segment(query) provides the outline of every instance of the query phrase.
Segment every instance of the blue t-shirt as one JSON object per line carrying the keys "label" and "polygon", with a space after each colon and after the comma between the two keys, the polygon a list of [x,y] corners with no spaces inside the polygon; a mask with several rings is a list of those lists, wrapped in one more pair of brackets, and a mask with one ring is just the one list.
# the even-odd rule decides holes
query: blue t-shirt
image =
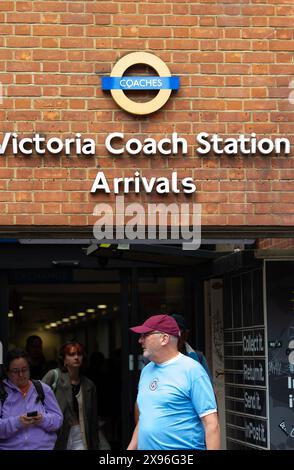
{"label": "blue t-shirt", "polygon": [[194,351],[188,343],[185,343],[186,346],[185,347],[186,350],[185,355],[186,355],[194,360],[198,361],[200,363],[207,373],[211,381],[211,382],[213,386],[213,382],[210,370],[209,369],[207,361],[204,355],[201,351]]}
{"label": "blue t-shirt", "polygon": [[180,353],[176,357],[162,364],[156,364],[151,362],[145,366],[141,373],[137,400],[140,413],[139,423],[138,450],[169,450],[192,449],[205,449],[204,430],[201,417],[216,411],[215,397],[209,377],[202,366],[194,360]]}

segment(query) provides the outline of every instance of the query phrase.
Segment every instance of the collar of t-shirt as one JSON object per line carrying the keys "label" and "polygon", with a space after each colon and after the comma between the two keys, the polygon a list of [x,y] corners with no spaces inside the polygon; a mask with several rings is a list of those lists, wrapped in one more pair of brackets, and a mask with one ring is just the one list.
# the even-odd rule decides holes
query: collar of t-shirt
{"label": "collar of t-shirt", "polygon": [[176,356],[171,359],[169,359],[169,360],[159,364],[157,362],[156,366],[161,367],[163,367],[172,363],[180,359],[181,356],[183,356],[183,354],[179,352]]}

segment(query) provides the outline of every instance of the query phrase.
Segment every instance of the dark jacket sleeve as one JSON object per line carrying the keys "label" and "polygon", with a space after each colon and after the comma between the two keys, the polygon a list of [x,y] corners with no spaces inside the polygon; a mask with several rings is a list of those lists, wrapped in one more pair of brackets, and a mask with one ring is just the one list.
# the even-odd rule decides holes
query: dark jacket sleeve
{"label": "dark jacket sleeve", "polygon": [[99,424],[98,420],[97,399],[97,394],[95,385],[93,384],[91,391],[91,397],[92,411],[93,409],[92,415],[90,419],[90,426],[91,446],[92,450],[98,450],[99,448]]}

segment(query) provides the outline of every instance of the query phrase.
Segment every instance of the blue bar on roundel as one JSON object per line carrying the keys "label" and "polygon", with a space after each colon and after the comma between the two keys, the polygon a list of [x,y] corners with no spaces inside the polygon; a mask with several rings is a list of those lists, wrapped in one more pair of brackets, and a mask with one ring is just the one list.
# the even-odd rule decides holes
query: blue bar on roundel
{"label": "blue bar on roundel", "polygon": [[110,90],[114,89],[121,90],[151,90],[170,89],[175,90],[179,89],[180,83],[180,77],[176,76],[167,77],[153,76],[132,76],[114,77],[106,76],[102,78],[102,90]]}

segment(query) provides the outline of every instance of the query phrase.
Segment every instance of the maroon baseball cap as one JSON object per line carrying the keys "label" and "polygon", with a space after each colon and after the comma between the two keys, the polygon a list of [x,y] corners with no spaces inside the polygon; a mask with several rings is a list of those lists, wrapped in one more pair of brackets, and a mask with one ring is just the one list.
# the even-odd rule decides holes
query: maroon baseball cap
{"label": "maroon baseball cap", "polygon": [[168,315],[155,315],[150,317],[141,325],[130,328],[133,332],[141,334],[148,333],[154,331],[158,331],[169,334],[175,336],[180,336],[180,332],[179,327],[175,319]]}

